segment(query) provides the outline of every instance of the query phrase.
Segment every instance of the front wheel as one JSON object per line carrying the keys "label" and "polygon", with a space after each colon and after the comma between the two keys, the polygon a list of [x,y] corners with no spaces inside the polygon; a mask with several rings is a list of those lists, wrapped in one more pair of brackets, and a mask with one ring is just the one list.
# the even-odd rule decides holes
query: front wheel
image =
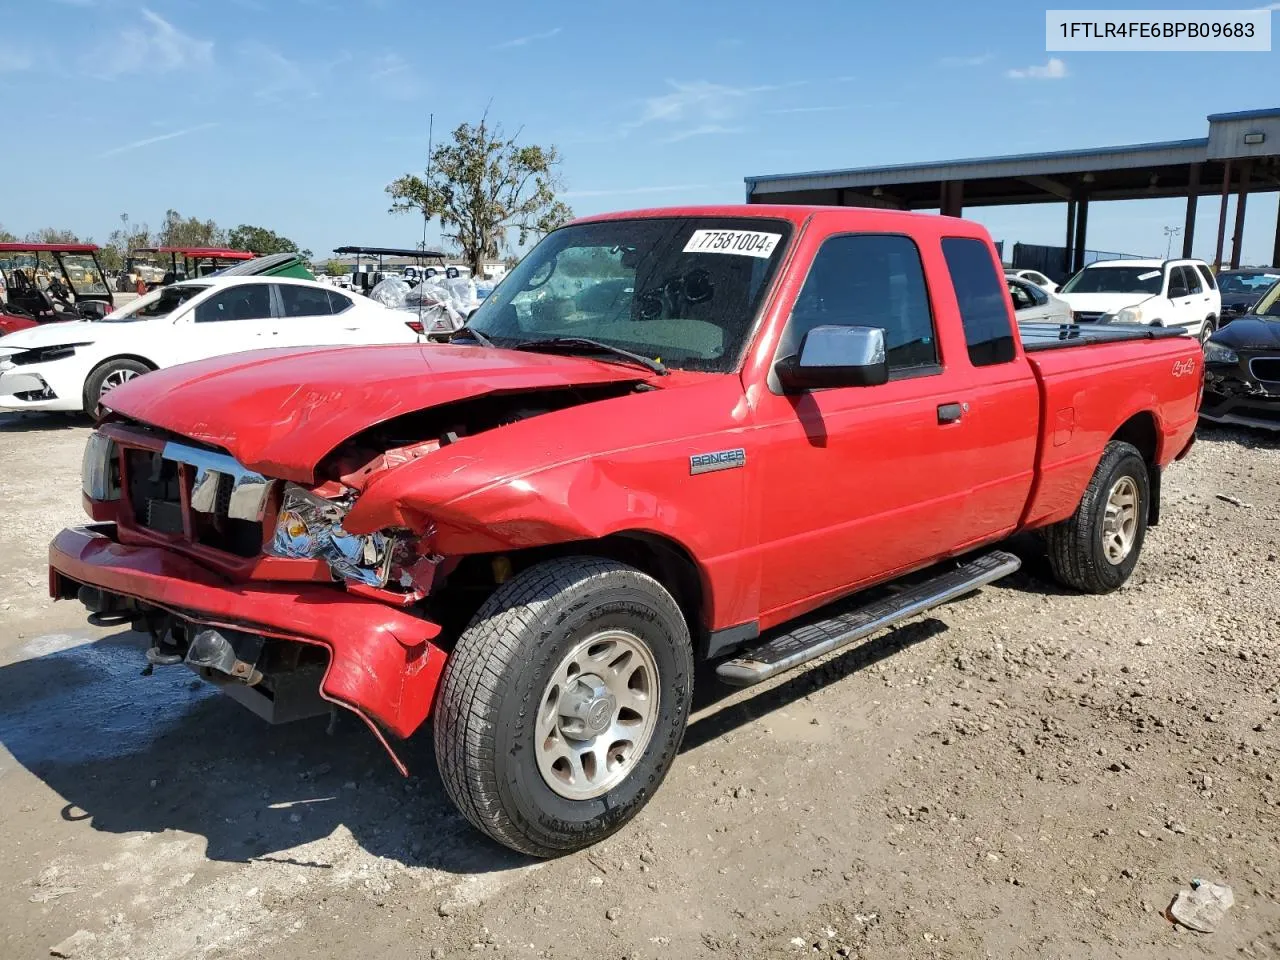
{"label": "front wheel", "polygon": [[549,857],[588,847],[620,829],[643,808],[667,774],[682,740],[691,702],[693,667],[689,631],[679,608],[663,585],[637,570],[612,560],[573,556],[534,565],[498,588],[460,636],[447,665],[436,708],[434,731],[437,760],[447,793],[472,824],[505,846],[536,856]]}
{"label": "front wheel", "polygon": [[1089,593],[1101,594],[1116,590],[1126,582],[1136,565],[1144,542],[1150,507],[1150,480],[1147,466],[1138,450],[1129,443],[1115,441],[1108,444],[1073,516],[1046,529],[1045,536],[1049,562],[1055,578],[1064,585]]}
{"label": "front wheel", "polygon": [[150,367],[139,361],[123,358],[105,362],[92,372],[86,380],[84,395],[84,411],[95,417],[101,416],[103,399],[109,391],[136,377],[152,371]]}

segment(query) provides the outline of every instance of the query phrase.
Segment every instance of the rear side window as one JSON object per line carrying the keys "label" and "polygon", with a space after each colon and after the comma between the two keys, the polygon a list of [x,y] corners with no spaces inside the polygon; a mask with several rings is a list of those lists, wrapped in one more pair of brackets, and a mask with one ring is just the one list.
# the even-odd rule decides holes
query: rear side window
{"label": "rear side window", "polygon": [[825,241],[817,254],[794,307],[778,353],[782,358],[797,353],[804,335],[814,327],[827,325],[880,327],[885,331],[886,356],[891,371],[937,365],[938,359],[932,318],[919,251],[912,240],[901,235],[860,234],[833,237]]}
{"label": "rear side window", "polygon": [[944,238],[942,248],[958,301],[970,361],[975,367],[1009,362],[1014,359],[1015,349],[1008,308],[1008,296],[988,247],[982,241],[965,238]]}
{"label": "rear side window", "polygon": [[1207,289],[1214,290],[1217,288],[1214,276],[1211,270],[1205,264],[1197,264],[1196,269],[1204,278]]}
{"label": "rear side window", "polygon": [[331,314],[339,314],[353,306],[353,301],[349,297],[332,290],[326,291],[330,308]]}
{"label": "rear side window", "polygon": [[321,288],[279,284],[277,288],[281,297],[284,315],[291,318],[298,317],[327,316],[331,313],[330,302],[327,291]]}

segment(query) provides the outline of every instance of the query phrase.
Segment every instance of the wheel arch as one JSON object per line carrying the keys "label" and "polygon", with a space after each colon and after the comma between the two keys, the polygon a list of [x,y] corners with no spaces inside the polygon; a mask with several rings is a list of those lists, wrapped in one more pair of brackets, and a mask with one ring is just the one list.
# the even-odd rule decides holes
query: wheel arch
{"label": "wheel arch", "polygon": [[684,545],[669,536],[643,529],[629,529],[615,532],[595,539],[565,541],[555,544],[508,551],[500,554],[474,555],[463,560],[475,566],[491,567],[494,561],[502,560],[508,563],[513,573],[548,559],[570,556],[587,556],[611,559],[631,566],[652,577],[672,595],[685,618],[696,651],[705,649],[711,621],[711,591],[707,574]]}
{"label": "wheel arch", "polygon": [[141,354],[127,353],[117,353],[102,359],[93,365],[85,375],[82,390],[82,399],[85,403],[87,409],[89,405],[87,394],[88,385],[95,375],[106,365],[123,360],[136,362],[148,367],[153,372],[161,368],[158,364]]}
{"label": "wheel arch", "polygon": [[1160,431],[1155,415],[1150,410],[1144,410],[1130,416],[1110,437],[1109,442],[1125,442],[1137,449],[1147,467],[1149,485],[1151,494],[1148,509],[1148,526],[1155,526],[1159,523],[1161,470],[1159,466]]}

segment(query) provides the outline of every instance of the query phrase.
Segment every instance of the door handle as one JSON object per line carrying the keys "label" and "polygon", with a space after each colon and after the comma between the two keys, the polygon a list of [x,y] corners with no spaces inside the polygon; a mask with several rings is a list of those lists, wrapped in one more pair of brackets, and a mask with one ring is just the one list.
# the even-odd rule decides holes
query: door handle
{"label": "door handle", "polygon": [[941,404],[937,408],[937,420],[939,424],[945,424],[958,422],[962,418],[963,414],[968,408],[968,404],[956,403]]}

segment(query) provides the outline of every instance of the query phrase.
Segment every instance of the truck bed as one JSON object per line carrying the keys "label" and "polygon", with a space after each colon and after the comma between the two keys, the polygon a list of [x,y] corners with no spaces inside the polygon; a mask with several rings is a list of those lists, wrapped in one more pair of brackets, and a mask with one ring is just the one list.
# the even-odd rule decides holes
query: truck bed
{"label": "truck bed", "polygon": [[1155,327],[1136,324],[1061,324],[1045,322],[1022,322],[1018,327],[1024,349],[1027,353],[1121,341],[1163,339],[1187,335],[1184,327]]}

